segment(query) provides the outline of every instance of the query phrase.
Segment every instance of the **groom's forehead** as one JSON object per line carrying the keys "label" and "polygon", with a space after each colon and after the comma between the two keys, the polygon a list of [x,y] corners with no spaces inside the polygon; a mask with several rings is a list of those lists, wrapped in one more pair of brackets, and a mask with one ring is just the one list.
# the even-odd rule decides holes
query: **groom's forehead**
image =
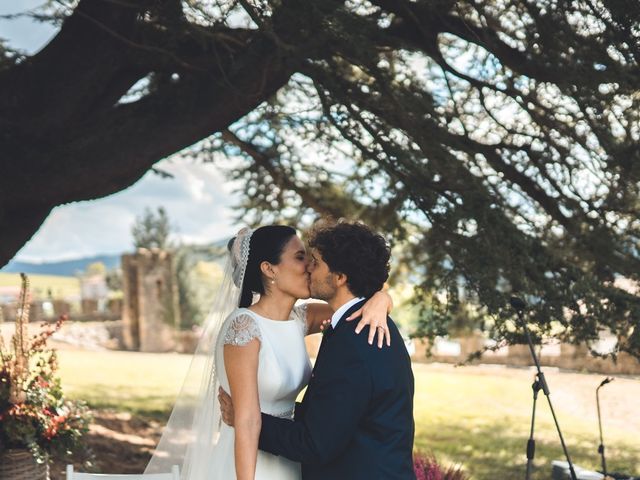
{"label": "groom's forehead", "polygon": [[315,248],[311,248],[310,251],[310,253],[311,257],[318,261],[322,261],[322,256],[320,252]]}

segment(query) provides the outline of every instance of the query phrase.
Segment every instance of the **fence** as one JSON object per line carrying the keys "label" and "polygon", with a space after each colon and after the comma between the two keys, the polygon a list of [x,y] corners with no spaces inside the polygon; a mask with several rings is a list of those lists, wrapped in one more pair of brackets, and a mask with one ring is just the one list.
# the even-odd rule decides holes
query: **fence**
{"label": "fence", "polygon": [[[61,315],[67,315],[70,321],[78,321],[82,322],[97,321],[105,321],[120,320],[122,315],[122,299],[111,299],[102,303],[95,300],[83,300],[78,306],[62,300],[40,300],[31,302],[29,319],[30,323],[37,323],[43,321],[54,321]],[[18,312],[18,305],[14,302],[0,305],[2,316],[5,322],[14,322]]]}

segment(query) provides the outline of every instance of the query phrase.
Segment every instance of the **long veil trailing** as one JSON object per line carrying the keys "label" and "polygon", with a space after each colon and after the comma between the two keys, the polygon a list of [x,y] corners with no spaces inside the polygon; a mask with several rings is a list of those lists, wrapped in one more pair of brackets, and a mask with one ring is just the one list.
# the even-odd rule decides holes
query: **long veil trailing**
{"label": "long veil trailing", "polygon": [[225,320],[238,305],[249,253],[249,247],[252,231],[244,227],[235,238],[226,262],[222,283],[218,290],[204,325],[203,330],[172,412],[158,444],[143,474],[164,473],[171,471],[173,465],[179,465],[181,480],[207,480],[207,460],[211,458],[218,441],[221,424],[221,417],[217,393],[219,385],[215,362],[215,353],[219,335]]}

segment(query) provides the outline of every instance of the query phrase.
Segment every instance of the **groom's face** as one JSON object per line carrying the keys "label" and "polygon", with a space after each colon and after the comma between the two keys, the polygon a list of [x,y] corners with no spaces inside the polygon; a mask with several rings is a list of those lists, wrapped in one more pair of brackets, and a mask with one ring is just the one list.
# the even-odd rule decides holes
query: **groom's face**
{"label": "groom's face", "polygon": [[326,301],[332,299],[336,294],[337,287],[336,284],[336,274],[332,273],[318,250],[314,248],[310,253],[310,257],[307,268],[309,273],[309,287],[311,297]]}

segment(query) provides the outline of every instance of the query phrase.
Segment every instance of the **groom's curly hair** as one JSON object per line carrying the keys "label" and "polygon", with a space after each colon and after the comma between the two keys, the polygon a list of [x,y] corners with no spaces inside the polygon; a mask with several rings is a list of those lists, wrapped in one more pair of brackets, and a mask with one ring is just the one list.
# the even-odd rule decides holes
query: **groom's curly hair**
{"label": "groom's curly hair", "polygon": [[389,275],[390,247],[382,236],[361,222],[341,222],[333,224],[327,224],[316,226],[310,233],[309,246],[318,250],[331,272],[345,274],[347,278],[347,286],[353,295],[361,297],[369,297],[382,288]]}

